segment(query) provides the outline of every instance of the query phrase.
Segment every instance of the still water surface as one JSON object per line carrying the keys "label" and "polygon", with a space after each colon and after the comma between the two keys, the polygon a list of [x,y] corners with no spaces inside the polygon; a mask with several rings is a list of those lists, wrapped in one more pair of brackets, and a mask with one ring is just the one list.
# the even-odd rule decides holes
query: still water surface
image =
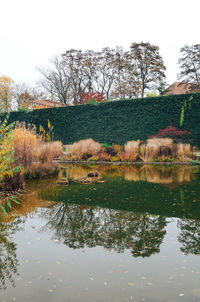
{"label": "still water surface", "polygon": [[9,215],[1,217],[0,224],[0,302],[9,302],[13,301],[28,302],[54,301],[61,302],[99,302],[138,301],[157,302],[200,301],[200,171],[198,167],[178,166],[92,166],[62,166],[60,174],[70,178],[82,177],[90,170],[98,170],[104,182],[95,184],[71,184],[67,186],[56,185],[56,179],[37,181],[33,181],[27,184],[27,192],[19,206],[15,207]]}

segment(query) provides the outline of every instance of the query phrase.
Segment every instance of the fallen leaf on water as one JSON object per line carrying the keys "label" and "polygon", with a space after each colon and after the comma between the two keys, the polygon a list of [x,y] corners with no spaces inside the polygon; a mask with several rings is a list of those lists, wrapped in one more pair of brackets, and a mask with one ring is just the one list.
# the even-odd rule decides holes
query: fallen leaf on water
{"label": "fallen leaf on water", "polygon": [[128,282],[128,285],[133,286],[136,284],[134,283]]}
{"label": "fallen leaf on water", "polygon": [[56,260],[56,264],[61,264],[61,262],[57,261]]}

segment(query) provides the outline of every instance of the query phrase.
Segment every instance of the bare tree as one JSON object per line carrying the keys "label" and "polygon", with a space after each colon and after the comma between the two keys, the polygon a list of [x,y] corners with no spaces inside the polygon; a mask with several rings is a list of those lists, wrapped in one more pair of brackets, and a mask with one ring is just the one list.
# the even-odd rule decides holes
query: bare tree
{"label": "bare tree", "polygon": [[132,76],[139,85],[140,94],[143,99],[145,91],[147,89],[157,88],[158,83],[165,78],[165,72],[166,68],[164,65],[163,60],[159,53],[159,47],[152,45],[149,43],[145,43],[132,43],[131,48],[129,55],[130,64],[132,71]]}
{"label": "bare tree", "polygon": [[178,61],[179,66],[181,71],[178,75],[178,79],[182,79],[184,81],[182,82],[187,82],[193,84],[191,87],[192,90],[199,90],[200,88],[200,44],[195,44],[197,45],[188,46],[190,45],[185,45],[180,51],[182,55],[182,56]]}
{"label": "bare tree", "polygon": [[64,104],[69,104],[73,102],[72,98],[71,87],[71,80],[70,76],[66,67],[66,65],[61,56],[56,56],[51,61],[50,59],[51,67],[45,68],[38,68],[38,71],[42,74],[44,78],[40,80],[39,85],[40,86],[52,97]]}
{"label": "bare tree", "polygon": [[148,43],[144,43],[138,44],[134,43],[131,47],[131,51],[124,52],[120,46],[113,49],[109,48],[103,48],[101,52],[97,52],[90,50],[84,51],[73,49],[67,51],[60,56],[53,59],[51,68],[43,69],[39,70],[44,77],[41,81],[41,85],[46,91],[54,96],[59,101],[66,104],[80,104],[82,101],[81,95],[86,94],[99,93],[105,96],[106,99],[130,98],[144,96],[145,89],[149,89],[153,84],[156,85],[165,77],[164,72],[165,68],[162,59],[159,54],[157,46],[153,46]]}

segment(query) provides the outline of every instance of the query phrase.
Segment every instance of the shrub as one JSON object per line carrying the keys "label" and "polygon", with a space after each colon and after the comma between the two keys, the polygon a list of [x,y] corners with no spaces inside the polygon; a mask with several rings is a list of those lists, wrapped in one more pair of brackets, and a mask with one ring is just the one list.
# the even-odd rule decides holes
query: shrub
{"label": "shrub", "polygon": [[82,154],[81,157],[82,160],[86,160],[92,157],[92,153],[88,152],[86,152]]}
{"label": "shrub", "polygon": [[133,162],[138,161],[140,160],[139,153],[134,153],[136,154],[131,153],[127,153],[121,152],[123,153],[119,153],[118,156],[120,160],[120,161],[125,162]]}
{"label": "shrub", "polygon": [[12,125],[7,125],[7,121],[5,120],[0,126],[0,185],[3,190],[9,190],[10,187],[12,192],[13,191],[20,189],[23,185],[21,182],[21,177],[20,170],[21,172],[21,167],[16,165],[14,162],[14,151],[13,136]]}
{"label": "shrub", "polygon": [[192,142],[192,133],[186,130],[179,130],[175,127],[168,126],[167,128],[159,130],[160,131],[156,134],[149,137],[150,138],[171,138],[176,142]]}
{"label": "shrub", "polygon": [[112,161],[110,162],[116,162],[120,161],[119,157],[117,156],[112,156],[110,160]]}
{"label": "shrub", "polygon": [[21,171],[19,172],[14,172],[10,175],[7,174],[3,179],[1,185],[3,191],[7,191],[12,192],[19,190],[22,190],[24,187],[24,179],[22,174]]}
{"label": "shrub", "polygon": [[99,157],[97,156],[93,156],[89,158],[89,161],[98,161],[99,159]]}
{"label": "shrub", "polygon": [[111,155],[107,153],[103,152],[98,155],[99,156],[99,160],[106,161],[110,161],[111,157]]}
{"label": "shrub", "polygon": [[102,149],[102,147],[100,143],[96,142],[92,139],[91,138],[89,139],[81,140],[78,142],[73,144],[71,148],[71,152],[77,154],[82,154],[88,152],[89,152],[93,155],[94,155]]}

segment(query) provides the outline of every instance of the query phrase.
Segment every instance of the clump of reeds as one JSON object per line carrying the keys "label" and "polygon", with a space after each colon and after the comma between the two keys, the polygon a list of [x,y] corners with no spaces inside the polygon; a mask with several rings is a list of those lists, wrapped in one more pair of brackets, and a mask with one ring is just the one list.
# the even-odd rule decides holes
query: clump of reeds
{"label": "clump of reeds", "polygon": [[60,141],[50,142],[44,142],[40,140],[37,140],[37,142],[35,146],[34,151],[35,160],[40,162],[43,163],[48,162],[52,162],[52,160],[58,157],[62,154],[62,144]]}
{"label": "clump of reeds", "polygon": [[13,133],[14,151],[14,161],[16,165],[20,165],[24,167],[25,168],[31,165],[34,160],[34,149],[36,144],[37,138],[37,137],[34,131],[30,129],[26,129],[25,127],[19,127],[15,129]]}
{"label": "clump of reeds", "polygon": [[125,153],[132,154],[134,154],[139,153],[139,149],[141,141],[139,140],[135,141],[128,141],[125,145],[124,147]]}
{"label": "clump of reeds", "polygon": [[189,160],[187,159],[191,158],[192,154],[191,145],[189,144],[178,143],[177,146],[177,155],[178,159],[183,160]]}
{"label": "clump of reeds", "polygon": [[76,154],[83,154],[87,153],[92,155],[91,156],[96,154],[102,149],[102,145],[99,143],[94,141],[93,139],[89,138],[90,139],[80,140],[80,141],[73,144],[71,148],[70,152]]}
{"label": "clump of reeds", "polygon": [[159,158],[163,160],[167,157],[168,158],[172,156],[174,152],[174,147],[173,140],[169,138],[154,138],[152,139],[148,139],[146,144],[142,144],[140,147],[140,154],[143,161],[152,161]]}

